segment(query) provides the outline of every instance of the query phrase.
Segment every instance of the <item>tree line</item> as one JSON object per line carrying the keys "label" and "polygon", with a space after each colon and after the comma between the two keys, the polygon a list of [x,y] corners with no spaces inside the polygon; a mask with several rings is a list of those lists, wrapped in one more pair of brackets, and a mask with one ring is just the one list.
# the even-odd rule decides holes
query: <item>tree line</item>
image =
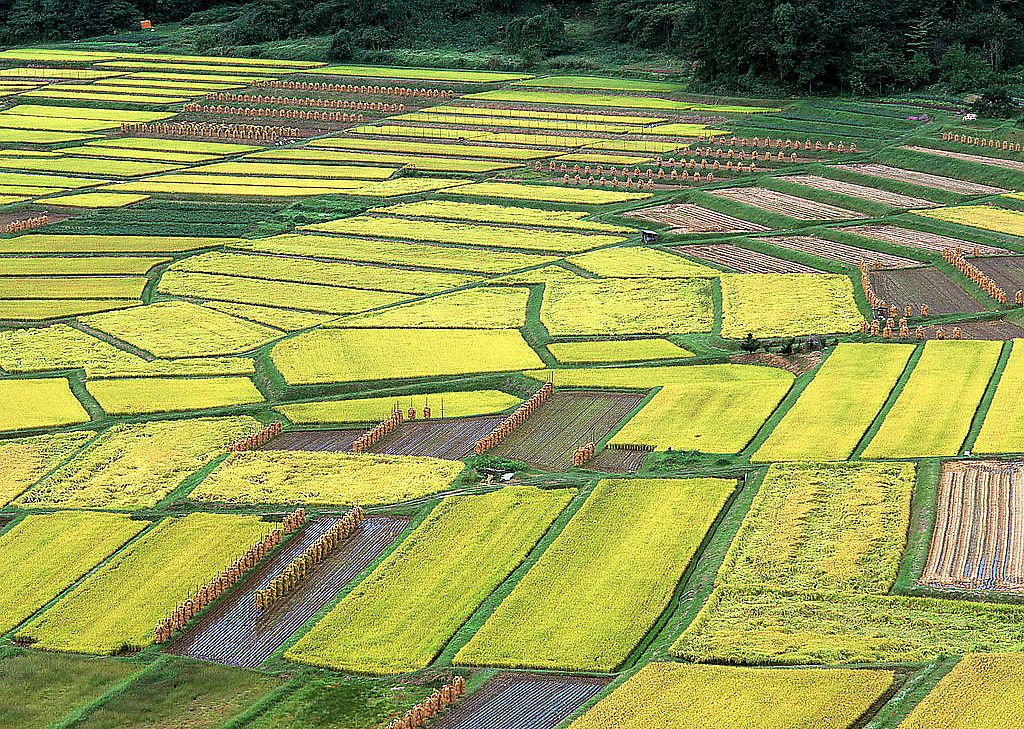
{"label": "tree line", "polygon": [[0,0],[0,45],[101,35],[133,27],[142,16],[160,22],[218,23],[214,37],[220,45],[242,46],[311,35],[333,35],[329,56],[342,61],[367,51],[414,46],[426,39],[438,43],[496,45],[530,63],[567,52],[585,54],[610,42],[679,58],[709,85],[754,93],[798,92],[815,94],[836,92],[870,95],[917,89],[938,83],[953,94],[1019,84],[1024,70],[1024,3],[1019,0],[588,0],[539,4],[534,0],[254,0],[244,4],[225,4],[212,0]]}

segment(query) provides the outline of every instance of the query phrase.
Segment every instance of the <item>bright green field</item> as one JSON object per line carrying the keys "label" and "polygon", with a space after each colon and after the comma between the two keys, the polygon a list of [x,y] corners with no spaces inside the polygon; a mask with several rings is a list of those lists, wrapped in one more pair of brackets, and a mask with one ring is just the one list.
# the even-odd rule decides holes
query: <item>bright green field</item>
{"label": "bright green field", "polygon": [[263,402],[263,396],[248,377],[144,377],[90,382],[87,387],[106,413],[113,415],[129,415],[200,410]]}
{"label": "bright green field", "polygon": [[692,356],[689,351],[665,339],[634,339],[617,341],[611,340],[567,342],[549,344],[548,348],[560,363],[623,362],[680,358]]}
{"label": "bright green field", "polygon": [[118,338],[154,355],[169,358],[233,354],[250,350],[277,337],[280,333],[263,326],[183,301],[167,301],[121,311],[98,314],[82,320],[89,326]]}
{"label": "bright green field", "polygon": [[757,337],[797,336],[813,333],[848,333],[856,331],[862,319],[854,299],[852,282],[847,276],[820,274],[727,274],[721,276],[723,304],[722,337],[740,339],[750,333]]}
{"label": "bright green field", "polygon": [[915,469],[912,463],[862,463],[840,464],[799,463],[773,465],[768,471],[718,574],[718,584],[734,586],[764,585],[796,590],[831,590],[862,593],[887,593],[895,580],[906,539]]}
{"label": "bright green field", "polygon": [[46,378],[42,379],[20,379],[0,380],[0,402],[5,403],[0,418],[0,431],[15,431],[36,428],[49,428],[88,422],[91,418],[72,392],[65,378]]}
{"label": "bright green field", "polygon": [[5,589],[0,599],[0,630],[7,632],[31,615],[147,526],[147,522],[128,519],[128,515],[64,511],[50,514],[30,515],[0,536],[0,566],[5,576]]}
{"label": "bright green field", "polygon": [[110,655],[125,648],[142,648],[153,642],[153,626],[200,585],[211,579],[270,530],[272,524],[253,516],[194,514],[180,519],[167,519],[138,539],[18,633],[19,638],[43,649]]}
{"label": "bright green field", "polygon": [[711,287],[707,280],[697,279],[684,281],[663,279],[617,279],[599,280],[581,278],[575,281],[551,282],[545,287],[540,316],[551,335],[616,335],[708,332],[713,327],[714,314]]}
{"label": "bright green field", "polygon": [[717,380],[697,378],[691,383],[667,384],[611,439],[611,443],[653,445],[656,450],[692,450],[711,453],[732,453],[740,451],[749,442],[785,396],[792,384],[792,375],[784,371],[764,368],[765,372],[749,371],[750,378]]}
{"label": "bright green field", "polygon": [[1024,665],[1019,654],[972,654],[964,657],[915,708],[901,725],[901,729],[1013,729],[1024,711],[1024,697],[1017,688],[1024,679]]}

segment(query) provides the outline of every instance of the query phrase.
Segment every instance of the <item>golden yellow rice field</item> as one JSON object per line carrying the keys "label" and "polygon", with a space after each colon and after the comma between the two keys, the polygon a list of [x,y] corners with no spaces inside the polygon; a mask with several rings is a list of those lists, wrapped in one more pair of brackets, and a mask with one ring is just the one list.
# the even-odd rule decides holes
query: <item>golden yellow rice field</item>
{"label": "golden yellow rice field", "polygon": [[236,504],[325,505],[345,506],[390,504],[417,498],[445,490],[464,468],[461,462],[422,457],[299,451],[251,451],[233,455],[209,475],[188,497],[194,501]]}
{"label": "golden yellow rice field", "polygon": [[0,401],[5,404],[0,414],[0,432],[57,427],[85,423],[90,420],[90,416],[72,392],[67,379],[58,377],[34,379],[0,379]]}

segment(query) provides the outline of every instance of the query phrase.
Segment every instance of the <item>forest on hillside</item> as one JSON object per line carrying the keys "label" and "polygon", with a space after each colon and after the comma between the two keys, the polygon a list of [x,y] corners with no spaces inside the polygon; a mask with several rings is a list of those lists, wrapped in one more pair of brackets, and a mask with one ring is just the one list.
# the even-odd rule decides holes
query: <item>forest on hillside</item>
{"label": "forest on hillside", "polygon": [[[241,4],[225,4],[211,0],[0,0],[0,45],[75,39],[127,31],[145,17],[159,24],[179,22],[194,28],[199,52],[246,49],[258,54],[258,44],[316,36],[324,39],[321,53],[333,60],[366,59],[389,49],[435,47],[466,51],[492,48],[501,55],[494,65],[529,67],[613,48],[670,59],[710,86],[752,92],[879,94],[925,88],[937,83],[951,94],[1020,87],[1024,69],[1024,3],[1014,0],[621,0],[544,4],[529,0],[261,0]],[[553,66],[572,67],[570,60]]]}

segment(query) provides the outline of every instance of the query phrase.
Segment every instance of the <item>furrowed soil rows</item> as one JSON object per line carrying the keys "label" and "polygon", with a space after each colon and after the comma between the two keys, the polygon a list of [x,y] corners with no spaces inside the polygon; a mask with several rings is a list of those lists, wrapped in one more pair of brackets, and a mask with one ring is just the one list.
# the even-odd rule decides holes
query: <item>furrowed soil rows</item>
{"label": "furrowed soil rows", "polygon": [[291,635],[333,600],[344,586],[370,564],[405,528],[408,520],[387,516],[369,516],[363,521],[357,532],[312,569],[310,574],[291,595],[266,611],[259,610],[253,601],[256,591],[266,586],[294,559],[340,519],[333,517],[322,517],[314,520],[244,584],[203,617],[168,649],[170,653],[236,666],[256,668],[286,642]]}
{"label": "furrowed soil rows", "polygon": [[476,729],[483,726],[492,729],[553,729],[577,708],[601,691],[608,682],[606,678],[585,676],[500,673],[464,701],[445,713],[431,725],[437,729]]}
{"label": "furrowed soil rows", "polygon": [[639,471],[650,451],[644,450],[635,450],[616,448],[606,448],[594,456],[585,466],[593,470],[611,473],[632,473]]}
{"label": "furrowed soil rows", "polygon": [[[986,340],[1003,340],[1020,338],[1024,337],[1024,329],[1017,325],[1004,320],[992,320],[994,321],[962,322],[955,325],[961,328],[963,339]],[[925,327],[925,338],[934,338],[938,327]],[[948,335],[950,325],[944,325]]]}
{"label": "furrowed soil rows", "polygon": [[755,187],[711,189],[707,193],[720,197],[794,219],[809,221],[814,220],[844,220],[868,217],[866,215],[840,207],[764,188]]}
{"label": "furrowed soil rows", "polygon": [[903,228],[891,225],[863,225],[845,228],[842,231],[911,248],[941,253],[945,249],[958,247],[966,251],[980,255],[999,255],[1009,253],[1006,249],[980,244],[972,243],[941,235]]}
{"label": "furrowed soil rows", "polygon": [[1002,288],[1012,296],[1016,290],[1024,289],[1024,256],[1003,256],[992,258],[972,258],[970,262],[990,277]]}
{"label": "furrowed soil rows", "polygon": [[1024,584],[1024,462],[952,462],[944,464],[939,487],[937,516],[927,563],[920,582],[931,587],[1022,591]]}
{"label": "furrowed soil rows", "polygon": [[1010,169],[1020,171],[1024,171],[1024,161],[1013,160],[996,157],[991,157],[933,148],[914,146],[905,146],[901,148],[911,151],[954,159]]}
{"label": "furrowed soil rows", "polygon": [[874,268],[894,269],[915,267],[924,265],[922,262],[844,244],[811,236],[778,236],[758,239],[773,245],[853,265],[859,265],[862,261]]}
{"label": "furrowed soil rows", "polygon": [[896,208],[904,209],[935,206],[936,204],[927,200],[854,183],[812,175],[792,175],[781,179],[822,191],[835,193],[867,200]]}
{"label": "furrowed soil rows", "polygon": [[566,469],[572,466],[572,457],[575,450],[588,442],[598,443],[612,431],[645,398],[643,393],[619,393],[595,391],[557,391],[516,430],[488,453],[518,460],[543,469]]}
{"label": "furrowed soil rows", "polygon": [[672,225],[671,232],[680,233],[722,233],[761,232],[769,229],[761,225],[734,217],[690,203],[661,205],[625,213],[625,215],[643,220]]}
{"label": "furrowed soil rows", "polygon": [[452,460],[458,460],[472,454],[475,443],[486,435],[497,425],[505,419],[505,415],[413,421],[403,422],[397,429],[374,444],[368,451],[374,453],[396,455],[427,456]]}
{"label": "furrowed soil rows", "polygon": [[700,261],[717,265],[738,273],[820,273],[820,271],[800,263],[774,257],[769,255],[730,244],[716,244],[674,246],[673,250],[683,255]]}
{"label": "furrowed soil rows", "polygon": [[901,309],[905,306],[911,306],[917,309],[923,304],[927,305],[931,314],[978,312],[985,310],[981,305],[934,267],[873,271],[869,274],[872,286],[877,294],[888,304],[894,304]]}
{"label": "furrowed soil rows", "polygon": [[[29,208],[13,213],[0,214],[0,228],[9,224],[40,216],[45,212],[41,209]],[[46,211],[47,224],[51,225],[73,217],[71,214],[57,214]]]}
{"label": "furrowed soil rows", "polygon": [[329,452],[349,452],[355,440],[365,433],[366,429],[333,429],[331,430],[303,430],[286,432],[274,438],[264,445],[260,450],[283,450]]}
{"label": "furrowed soil rows", "polygon": [[837,165],[835,168],[880,178],[909,183],[963,195],[985,195],[1002,193],[1008,191],[1001,188],[918,171],[871,163]]}

